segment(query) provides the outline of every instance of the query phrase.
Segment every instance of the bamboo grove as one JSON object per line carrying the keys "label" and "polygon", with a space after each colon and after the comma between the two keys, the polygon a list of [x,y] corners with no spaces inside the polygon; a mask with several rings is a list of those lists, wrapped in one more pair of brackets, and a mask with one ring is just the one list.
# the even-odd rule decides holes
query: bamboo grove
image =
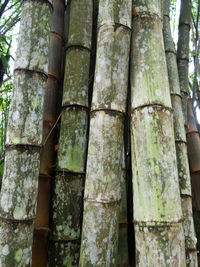
{"label": "bamboo grove", "polygon": [[[182,0],[179,21],[179,39],[176,53],[170,26],[170,0],[38,0],[23,0],[18,47],[14,72],[13,93],[8,120],[4,171],[0,196],[0,267],[28,266],[75,267],[103,266],[133,267],[155,266],[194,267],[200,266],[200,205],[200,140],[194,112],[195,97],[200,95],[195,81],[195,94],[191,102],[189,95],[189,48],[192,1]],[[196,67],[198,60],[198,45],[196,45]]]}

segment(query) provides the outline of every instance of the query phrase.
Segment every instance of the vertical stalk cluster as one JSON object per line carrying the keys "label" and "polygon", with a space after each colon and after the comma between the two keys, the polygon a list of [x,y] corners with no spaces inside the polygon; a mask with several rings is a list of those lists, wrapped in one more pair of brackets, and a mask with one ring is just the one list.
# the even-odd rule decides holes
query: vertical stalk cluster
{"label": "vertical stalk cluster", "polygon": [[[188,117],[187,134],[187,141],[188,153],[190,169],[192,181],[193,204],[194,220],[195,227],[197,238],[197,248],[199,252],[200,250],[200,194],[199,196],[200,188],[200,141],[199,134],[197,129],[195,120],[192,108],[192,105],[190,100],[188,100],[187,119]],[[200,257],[198,254],[198,264],[200,264]]]}
{"label": "vertical stalk cluster", "polygon": [[193,221],[192,206],[192,198],[191,189],[190,174],[187,153],[186,137],[185,133],[184,122],[182,107],[181,94],[180,90],[178,72],[176,60],[176,52],[173,41],[171,33],[169,12],[170,4],[170,0],[165,0],[164,5],[164,25],[163,30],[165,49],[167,66],[168,70],[169,83],[171,95],[171,99],[173,111],[175,141],[176,151],[178,172],[179,180],[179,184],[181,196],[182,210],[184,218],[183,225],[185,237],[186,258],[187,262],[187,266],[197,266],[197,255],[196,246],[194,225]]}
{"label": "vertical stalk cluster", "polygon": [[173,117],[170,98],[166,64],[162,32],[162,1],[158,0],[134,0],[133,5],[136,15],[133,20],[132,54],[131,75],[131,112],[132,158],[133,182],[133,196],[135,231],[136,247],[136,266],[185,266],[185,246],[184,235],[181,221],[182,217],[181,204],[177,170],[176,156],[173,125]]}
{"label": "vertical stalk cluster", "polygon": [[177,60],[179,79],[180,83],[180,87],[182,98],[182,105],[185,122],[185,126],[187,123],[187,108],[188,88],[189,82],[188,78],[188,74],[189,52],[189,42],[190,34],[189,36],[190,31],[191,15],[191,11],[192,5],[191,0],[181,0],[181,5],[179,21],[179,35],[177,51]]}
{"label": "vertical stalk cluster", "polygon": [[40,151],[42,143],[42,134],[43,106],[47,75],[48,67],[49,41],[50,22],[52,7],[52,1],[41,1],[24,1],[22,9],[19,40],[15,66],[13,88],[13,95],[10,107],[6,144],[6,153],[4,171],[0,201],[0,265],[9,267],[18,266],[30,266],[31,262],[33,231],[33,224],[36,213],[36,209],[38,185],[38,179],[40,159]]}
{"label": "vertical stalk cluster", "polygon": [[90,119],[90,134],[86,174],[86,179],[84,199],[84,209],[82,235],[81,252],[79,266],[116,266],[117,262],[118,237],[119,219],[119,209],[121,197],[121,180],[123,176],[123,139],[124,117],[126,109],[126,104],[128,81],[129,56],[131,29],[131,18],[132,0],[121,0],[117,1],[113,0],[99,0],[98,28],[97,49],[95,76]]}
{"label": "vertical stalk cluster", "polygon": [[93,7],[93,0],[71,0],[69,4],[69,19],[68,40],[66,50],[66,58],[64,79],[61,120],[58,154],[55,183],[53,191],[52,208],[52,228],[50,254],[50,261],[52,266],[77,266],[78,264],[80,242],[81,226],[82,198],[82,191],[85,175],[87,140],[88,118],[89,113],[88,100],[89,74],[90,66],[92,31]]}
{"label": "vertical stalk cluster", "polygon": [[65,4],[63,0],[53,0],[53,12],[51,25],[50,40],[49,58],[48,77],[44,102],[43,131],[43,145],[41,153],[38,194],[36,218],[34,226],[34,234],[32,256],[32,266],[35,267],[47,265],[47,255],[48,243],[49,223],[50,197],[51,185],[53,173],[53,167],[55,163],[55,149],[57,133],[55,124],[58,118],[60,109],[60,100],[61,96],[60,92],[61,68],[63,52],[64,30],[64,24]]}

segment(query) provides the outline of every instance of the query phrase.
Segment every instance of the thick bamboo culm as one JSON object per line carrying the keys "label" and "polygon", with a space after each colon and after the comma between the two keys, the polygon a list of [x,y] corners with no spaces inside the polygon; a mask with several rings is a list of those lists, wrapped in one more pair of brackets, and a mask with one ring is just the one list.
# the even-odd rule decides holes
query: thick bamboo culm
{"label": "thick bamboo culm", "polygon": [[132,52],[131,75],[131,110],[132,160],[133,182],[133,196],[136,250],[136,266],[186,266],[185,253],[185,245],[184,234],[182,224],[182,214],[177,167],[173,124],[173,120],[167,71],[164,48],[162,32],[162,22],[163,12],[162,1],[158,0],[149,0],[145,1],[139,0],[134,0],[133,5],[136,15],[133,20]]}
{"label": "thick bamboo culm", "polygon": [[176,151],[178,172],[179,180],[179,184],[181,196],[182,210],[184,219],[183,224],[184,231],[185,237],[186,259],[187,266],[193,267],[198,266],[197,261],[197,257],[196,242],[192,210],[192,199],[190,175],[187,152],[186,136],[185,132],[181,96],[176,58],[176,52],[173,41],[171,33],[169,12],[170,6],[170,0],[165,0],[164,3],[164,19],[163,17],[164,25],[163,30],[165,49],[168,72],[169,82],[173,112],[174,124],[174,128]]}
{"label": "thick bamboo culm", "polygon": [[16,58],[14,76],[12,101],[10,107],[6,144],[6,154],[3,179],[0,200],[0,231],[1,235],[0,242],[0,258],[1,266],[11,267],[16,266],[31,266],[32,257],[33,225],[36,213],[37,196],[38,188],[38,179],[40,159],[40,152],[42,144],[42,135],[43,107],[47,76],[48,66],[49,43],[50,23],[52,8],[52,1],[23,1],[21,18],[19,39]]}
{"label": "thick bamboo culm", "polygon": [[[199,134],[197,129],[195,120],[192,108],[191,100],[188,100],[187,112],[187,116],[188,120],[187,121],[187,141],[188,153],[190,169],[192,181],[193,204],[194,222],[197,238],[197,248],[199,252],[200,250],[200,196],[199,192],[200,188],[200,141]],[[198,263],[200,266],[200,257],[198,253]]]}
{"label": "thick bamboo culm", "polygon": [[177,50],[177,61],[179,78],[181,94],[182,96],[182,105],[185,123],[185,128],[187,124],[187,108],[188,88],[189,84],[188,75],[189,75],[188,71],[189,67],[188,68],[189,58],[189,45],[191,16],[192,12],[191,11],[192,5],[191,0],[181,0],[181,5],[179,21],[179,34]]}
{"label": "thick bamboo culm", "polygon": [[60,83],[61,77],[61,68],[63,59],[64,29],[64,24],[65,4],[64,0],[53,0],[53,12],[51,25],[49,58],[48,77],[45,97],[44,102],[43,131],[43,145],[41,153],[40,169],[39,176],[38,199],[36,217],[34,228],[34,233],[32,255],[32,267],[46,267],[47,265],[48,237],[49,231],[49,221],[50,199],[52,179],[55,162],[55,149],[58,126],[54,124],[58,122],[61,103]]}
{"label": "thick bamboo culm", "polygon": [[68,4],[69,14],[68,39],[66,47],[66,55],[62,105],[61,121],[57,163],[55,183],[53,191],[52,208],[52,229],[50,251],[50,266],[78,266],[79,253],[80,247],[82,200],[85,175],[86,156],[87,144],[88,118],[89,114],[88,95],[91,53],[93,13],[93,0],[71,0]]}
{"label": "thick bamboo culm", "polygon": [[84,205],[81,250],[79,266],[83,267],[92,266],[116,266],[117,262],[118,239],[119,217],[119,211],[121,196],[121,180],[123,176],[123,139],[124,117],[126,109],[126,104],[128,81],[129,56],[131,29],[131,20],[132,0],[127,0],[113,1],[107,0],[99,0],[98,28],[97,50],[95,76],[90,119],[90,125],[88,155],[86,173],[86,178],[84,200]]}

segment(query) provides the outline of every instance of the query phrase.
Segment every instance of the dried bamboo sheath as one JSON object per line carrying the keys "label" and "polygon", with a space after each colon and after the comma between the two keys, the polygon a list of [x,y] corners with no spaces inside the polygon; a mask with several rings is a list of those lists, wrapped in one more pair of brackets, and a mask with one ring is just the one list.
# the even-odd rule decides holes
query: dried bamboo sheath
{"label": "dried bamboo sheath", "polygon": [[92,103],[90,123],[90,135],[88,153],[84,202],[84,212],[82,234],[81,252],[79,266],[116,266],[117,262],[118,237],[119,217],[119,206],[121,198],[121,180],[123,176],[123,139],[124,115],[126,108],[126,104],[128,80],[128,75],[130,40],[131,30],[131,15],[132,1],[128,0],[112,1],[99,0],[98,30],[97,50],[95,76]]}
{"label": "dried bamboo sheath", "polygon": [[[187,131],[187,141],[188,153],[192,183],[193,203],[194,221],[197,238],[197,249],[200,250],[200,199],[199,195],[200,183],[200,152],[199,154],[200,148],[200,143],[199,134],[197,129],[192,107],[191,101],[189,99],[187,109],[188,124]],[[198,254],[198,264],[200,264],[200,258]]]}
{"label": "dried bamboo sheath", "polygon": [[38,199],[36,217],[34,228],[34,233],[32,257],[32,266],[39,267],[47,266],[48,235],[49,231],[49,220],[50,198],[51,184],[53,173],[53,167],[55,163],[55,150],[54,148],[56,144],[57,125],[51,134],[50,133],[56,122],[59,115],[59,110],[61,103],[60,98],[60,78],[63,50],[63,46],[64,22],[65,4],[63,0],[53,0],[53,12],[51,25],[50,42],[48,77],[44,102],[43,131],[43,143],[44,145],[41,152],[41,157],[39,178]]}
{"label": "dried bamboo sheath", "polygon": [[184,237],[181,220],[182,218],[181,203],[178,180],[174,138],[172,112],[167,74],[162,33],[162,1],[155,0],[149,1],[134,0],[133,5],[136,11],[137,15],[133,20],[133,32],[131,74],[131,98],[132,116],[131,120],[132,140],[132,159],[133,181],[133,198],[135,227],[136,249],[136,266],[185,266],[185,250]]}
{"label": "dried bamboo sheath", "polygon": [[48,1],[24,1],[22,10],[21,19],[19,40],[17,52],[17,57],[15,65],[13,98],[10,107],[6,146],[7,147],[4,170],[4,174],[0,199],[0,231],[1,235],[0,242],[0,265],[9,267],[18,266],[31,266],[31,259],[33,228],[33,223],[36,213],[39,165],[40,161],[40,150],[42,143],[42,130],[43,106],[48,65],[49,40],[50,22],[52,7],[52,3]]}
{"label": "dried bamboo sheath", "polygon": [[176,60],[176,53],[173,41],[171,34],[169,13],[170,1],[166,0],[164,7],[164,26],[163,30],[165,47],[167,67],[168,69],[169,84],[170,88],[174,119],[174,127],[175,139],[177,162],[178,172],[182,206],[182,210],[184,218],[183,225],[185,237],[186,259],[187,266],[191,266],[192,267],[197,266],[197,255],[196,246],[194,225],[193,221],[192,206],[192,202],[191,187],[189,166],[188,162],[187,153],[186,138],[184,125],[184,121],[182,109],[181,95],[178,76],[178,72]]}
{"label": "dried bamboo sheath", "polygon": [[92,31],[93,5],[92,0],[72,0],[69,4],[69,19],[68,40],[66,48],[66,58],[64,79],[61,120],[58,154],[55,183],[53,191],[52,208],[52,228],[50,252],[50,260],[51,266],[78,266],[80,242],[82,197],[82,189],[85,176],[85,172],[87,141],[88,117],[89,114],[88,99],[89,75],[91,51]]}

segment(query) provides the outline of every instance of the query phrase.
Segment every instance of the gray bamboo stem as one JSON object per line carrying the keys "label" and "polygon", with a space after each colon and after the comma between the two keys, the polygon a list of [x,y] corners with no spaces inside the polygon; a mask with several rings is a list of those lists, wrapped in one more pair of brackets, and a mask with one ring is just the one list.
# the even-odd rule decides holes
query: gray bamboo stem
{"label": "gray bamboo stem", "polygon": [[91,112],[89,142],[84,201],[84,209],[82,235],[81,252],[79,266],[116,266],[117,262],[118,237],[119,217],[119,209],[121,197],[121,179],[123,176],[123,155],[123,139],[124,117],[126,106],[128,79],[129,55],[131,28],[131,19],[132,1],[128,0],[113,1],[107,0],[100,0],[99,5],[97,50],[95,76]]}
{"label": "gray bamboo stem", "polygon": [[22,10],[19,39],[15,66],[13,88],[13,95],[9,115],[6,143],[6,151],[4,171],[0,201],[0,265],[8,267],[30,266],[31,262],[33,231],[33,225],[36,213],[39,168],[40,158],[40,151],[42,143],[42,134],[43,106],[48,67],[50,21],[52,8],[52,1],[37,1],[24,1]]}
{"label": "gray bamboo stem", "polygon": [[173,123],[172,110],[170,98],[168,78],[165,56],[162,32],[162,21],[163,13],[162,1],[158,0],[150,1],[134,0],[133,5],[136,15],[133,20],[132,52],[131,75],[131,106],[132,116],[131,120],[132,142],[133,196],[136,247],[136,266],[185,266],[185,243],[182,225],[182,216],[176,157]]}

